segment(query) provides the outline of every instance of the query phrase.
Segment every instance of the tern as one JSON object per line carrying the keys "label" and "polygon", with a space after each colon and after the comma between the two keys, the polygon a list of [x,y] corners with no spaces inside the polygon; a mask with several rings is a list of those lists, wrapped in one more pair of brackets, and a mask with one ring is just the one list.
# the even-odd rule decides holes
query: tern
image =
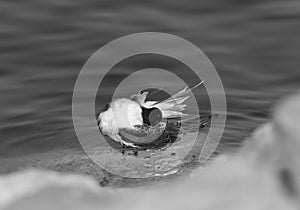
{"label": "tern", "polygon": [[[165,119],[183,117],[194,119],[199,117],[199,115],[189,115],[182,112],[185,110],[186,104],[183,103],[189,98],[188,94],[194,89],[203,84],[203,80],[194,86],[190,88],[188,86],[165,100],[159,101],[146,101],[148,92],[139,91],[138,93],[134,94],[128,98],[119,98],[115,99],[104,108],[100,113],[97,120],[99,128],[102,134],[109,137],[113,140],[122,144],[123,148],[126,146],[128,147],[137,148],[144,143],[149,143],[149,136],[151,141],[160,136],[166,126]],[[142,132],[146,132],[147,140],[140,134]],[[129,130],[132,135],[127,135]],[[147,130],[141,128],[149,128]],[[153,132],[149,132],[150,129]],[[121,132],[125,130],[126,132]]]}

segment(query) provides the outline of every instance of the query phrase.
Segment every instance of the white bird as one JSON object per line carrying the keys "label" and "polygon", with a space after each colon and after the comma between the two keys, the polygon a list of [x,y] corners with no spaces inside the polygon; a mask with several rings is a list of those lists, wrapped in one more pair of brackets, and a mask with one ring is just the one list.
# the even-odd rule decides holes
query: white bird
{"label": "white bird", "polygon": [[[154,132],[158,137],[164,129],[167,123],[162,122],[162,119],[180,117],[187,116],[185,117],[196,118],[200,115],[188,115],[183,113],[187,104],[183,103],[189,98],[188,93],[195,88],[201,85],[203,80],[191,88],[187,87],[163,101],[146,101],[148,92],[139,92],[128,98],[119,98],[114,100],[109,104],[105,108],[99,115],[98,118],[99,127],[103,135],[109,136],[113,140],[120,143],[124,146],[138,148],[137,144],[127,141],[122,134],[121,130],[129,130],[139,132],[139,129],[145,125],[148,126],[156,126],[159,131]],[[140,137],[140,139],[136,138],[134,142],[143,141]]]}

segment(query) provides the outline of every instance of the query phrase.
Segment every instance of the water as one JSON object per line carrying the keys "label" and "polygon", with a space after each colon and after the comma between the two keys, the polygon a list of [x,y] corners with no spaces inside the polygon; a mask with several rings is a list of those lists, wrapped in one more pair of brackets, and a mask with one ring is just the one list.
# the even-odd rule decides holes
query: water
{"label": "water", "polygon": [[232,152],[237,150],[245,138],[260,124],[268,121],[272,106],[279,98],[300,88],[300,72],[298,68],[300,61],[300,26],[300,5],[297,0],[277,1],[255,1],[243,2],[231,0],[193,1],[166,0],[166,1],[92,1],[45,0],[41,1],[4,1],[0,2],[0,75],[1,107],[0,140],[1,173],[5,173],[29,166],[33,166],[64,171],[98,174],[103,174],[97,169],[92,172],[78,142],[73,128],[71,112],[72,94],[75,81],[83,64],[102,45],[118,37],[136,32],[153,31],[170,33],[183,37],[198,46],[211,60],[220,75],[226,92],[228,105],[228,119],[225,132],[217,152]]}

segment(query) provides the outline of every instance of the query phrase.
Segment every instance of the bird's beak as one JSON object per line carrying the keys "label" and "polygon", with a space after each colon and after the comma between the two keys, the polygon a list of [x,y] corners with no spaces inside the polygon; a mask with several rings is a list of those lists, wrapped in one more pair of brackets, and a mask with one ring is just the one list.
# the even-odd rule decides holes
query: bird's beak
{"label": "bird's beak", "polygon": [[145,102],[146,98],[148,94],[148,92],[139,93],[141,92],[137,93],[139,94],[135,94],[130,97],[131,100],[136,101],[141,107]]}

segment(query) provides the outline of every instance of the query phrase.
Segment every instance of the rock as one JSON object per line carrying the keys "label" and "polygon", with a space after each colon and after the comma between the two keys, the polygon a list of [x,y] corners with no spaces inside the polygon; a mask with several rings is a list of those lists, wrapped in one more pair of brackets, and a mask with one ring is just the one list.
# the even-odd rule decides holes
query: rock
{"label": "rock", "polygon": [[282,179],[285,183],[288,191],[300,204],[300,96],[296,97],[291,97],[284,101],[279,104],[275,110],[274,121],[274,136],[275,142],[274,144],[278,153],[278,160],[279,164],[277,169]]}
{"label": "rock", "polygon": [[52,172],[35,170],[22,172],[13,175],[2,177],[0,184],[0,193],[1,197],[0,202],[1,209],[10,210],[28,209],[33,210],[37,209],[41,210],[56,209],[109,209],[113,210],[122,209],[126,210],[145,209],[169,209],[180,210],[184,208],[189,209],[200,209],[213,210],[218,209],[227,210],[254,209],[291,210],[296,209],[290,201],[283,195],[275,177],[267,171],[261,170],[256,170],[245,163],[242,159],[223,157],[217,160],[210,168],[200,169],[195,172],[191,178],[181,183],[136,189],[124,189],[120,190],[104,188],[100,188],[95,181],[88,177],[76,175],[65,175]]}
{"label": "rock", "polygon": [[103,202],[105,197],[100,197],[98,184],[93,179],[79,175],[69,175],[56,173],[54,172],[33,169],[9,175],[2,176],[0,180],[0,209],[28,209],[32,210],[37,209],[83,209],[87,207],[92,209]]}
{"label": "rock", "polygon": [[245,156],[245,160],[257,167],[263,168],[273,173],[277,177],[285,192],[300,206],[300,127],[299,129],[300,121],[300,95],[296,96],[290,97],[282,101],[275,107],[272,121],[258,128],[246,145],[240,153]]}

